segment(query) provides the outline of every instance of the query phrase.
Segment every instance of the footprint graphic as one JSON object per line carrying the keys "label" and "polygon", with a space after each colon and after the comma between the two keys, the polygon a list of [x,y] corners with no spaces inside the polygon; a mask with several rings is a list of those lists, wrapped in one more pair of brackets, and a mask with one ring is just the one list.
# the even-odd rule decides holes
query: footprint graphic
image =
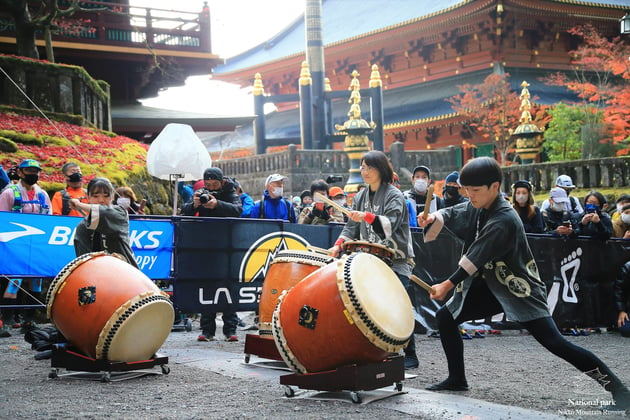
{"label": "footprint graphic", "polygon": [[575,283],[581,263],[582,248],[578,247],[577,249],[561,260],[561,276],[563,280],[563,289],[562,298],[564,302],[571,303],[577,303],[578,301],[575,291]]}

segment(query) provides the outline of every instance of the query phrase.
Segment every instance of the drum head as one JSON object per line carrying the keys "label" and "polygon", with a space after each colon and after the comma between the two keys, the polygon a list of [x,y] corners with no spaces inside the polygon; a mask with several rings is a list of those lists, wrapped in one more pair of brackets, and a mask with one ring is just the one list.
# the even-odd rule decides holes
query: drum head
{"label": "drum head", "polygon": [[160,296],[154,296],[141,302],[137,302],[128,308],[122,308],[114,314],[99,336],[97,348],[97,358],[113,361],[120,361],[124,362],[146,360],[152,357],[162,346],[171,331],[174,320],[174,309],[169,300]]}
{"label": "drum head", "polygon": [[411,301],[402,283],[394,271],[384,262],[376,256],[365,253],[357,253],[347,257],[339,265],[337,277],[342,295],[348,294],[350,306],[345,308],[349,311],[357,325],[368,336],[375,335],[375,344],[381,348],[381,344],[398,346],[402,342],[406,342],[413,331],[415,323]]}

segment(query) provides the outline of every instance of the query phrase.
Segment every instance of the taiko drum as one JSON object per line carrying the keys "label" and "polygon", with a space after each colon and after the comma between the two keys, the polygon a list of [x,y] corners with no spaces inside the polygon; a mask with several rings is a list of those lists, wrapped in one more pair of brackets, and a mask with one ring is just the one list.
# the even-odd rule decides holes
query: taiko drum
{"label": "taiko drum", "polygon": [[366,253],[346,255],[309,275],[291,289],[282,294],[272,317],[272,330],[275,343],[285,363],[295,372],[301,374],[331,370],[344,365],[382,362],[390,353],[396,353],[406,345],[413,331],[414,323],[412,304],[401,282],[389,266],[376,256]]}
{"label": "taiko drum", "polygon": [[325,254],[307,251],[293,250],[283,250],[278,252],[273,260],[265,277],[262,288],[259,306],[259,335],[272,338],[271,324],[272,316],[278,301],[279,296],[282,292],[291,288],[298,283],[309,274],[325,266],[334,260],[334,258]]}
{"label": "taiko drum", "polygon": [[162,345],[170,333],[174,319],[174,309],[167,294],[159,289],[151,280],[139,270],[120,258],[101,252],[82,255],[64,267],[51,283],[47,295],[47,315],[68,341],[68,342],[88,356],[97,359],[126,362],[150,359]]}

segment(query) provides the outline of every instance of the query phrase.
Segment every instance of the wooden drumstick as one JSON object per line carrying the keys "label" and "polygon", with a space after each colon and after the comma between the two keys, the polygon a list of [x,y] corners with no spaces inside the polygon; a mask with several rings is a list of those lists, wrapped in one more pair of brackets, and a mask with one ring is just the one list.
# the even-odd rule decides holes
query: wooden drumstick
{"label": "wooden drumstick", "polygon": [[430,185],[428,189],[427,196],[425,202],[425,206],[423,212],[423,218],[426,219],[428,215],[433,194],[434,190],[434,186]]}
{"label": "wooden drumstick", "polygon": [[328,250],[318,247],[312,245],[308,245],[307,248],[309,251],[313,251],[319,253],[327,255],[328,254]]}
{"label": "wooden drumstick", "polygon": [[320,199],[343,213],[347,215],[350,215],[350,211],[347,209],[331,200],[327,197],[318,192],[315,192],[315,197]]}
{"label": "wooden drumstick", "polygon": [[411,273],[410,279],[415,283],[425,290],[431,294],[435,293],[434,292],[433,287],[416,276],[412,274]]}

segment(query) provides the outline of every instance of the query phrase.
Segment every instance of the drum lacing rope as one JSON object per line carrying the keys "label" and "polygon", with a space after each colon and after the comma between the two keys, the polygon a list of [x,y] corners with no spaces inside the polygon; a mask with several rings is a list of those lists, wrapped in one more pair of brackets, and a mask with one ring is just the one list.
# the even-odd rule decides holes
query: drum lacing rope
{"label": "drum lacing rope", "polygon": [[405,345],[408,341],[408,339],[400,340],[401,339],[396,339],[388,335],[372,322],[368,315],[364,312],[357,297],[354,289],[350,270],[354,257],[361,254],[351,254],[347,259],[344,268],[344,283],[350,300],[364,325],[381,340],[387,344],[398,346]]}
{"label": "drum lacing rope", "polygon": [[161,295],[151,295],[140,300],[134,304],[129,307],[118,319],[110,329],[106,337],[103,345],[102,354],[102,359],[108,360],[108,354],[109,348],[114,337],[118,330],[125,321],[137,310],[143,306],[152,302],[157,301],[167,301],[170,305],[170,299]]}

